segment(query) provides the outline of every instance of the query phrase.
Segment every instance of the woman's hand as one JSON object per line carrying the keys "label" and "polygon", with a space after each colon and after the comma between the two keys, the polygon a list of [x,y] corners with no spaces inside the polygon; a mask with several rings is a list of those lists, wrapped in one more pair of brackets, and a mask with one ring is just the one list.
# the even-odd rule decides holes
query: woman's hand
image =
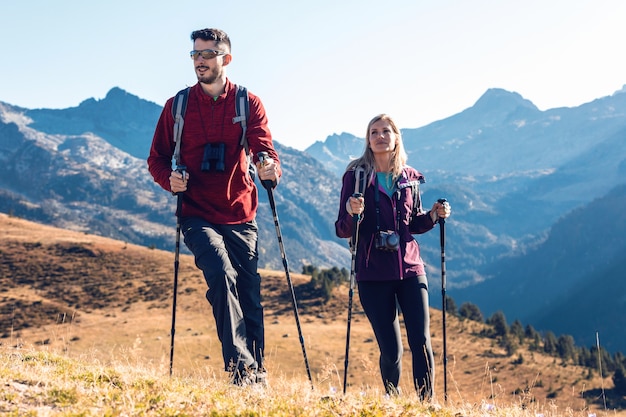
{"label": "woman's hand", "polygon": [[440,202],[438,201],[433,204],[430,214],[433,223],[437,222],[439,218],[447,219],[451,214],[451,207],[448,201]]}
{"label": "woman's hand", "polygon": [[346,203],[346,209],[348,213],[353,216],[362,214],[364,210],[364,197],[360,194],[354,195],[349,198]]}

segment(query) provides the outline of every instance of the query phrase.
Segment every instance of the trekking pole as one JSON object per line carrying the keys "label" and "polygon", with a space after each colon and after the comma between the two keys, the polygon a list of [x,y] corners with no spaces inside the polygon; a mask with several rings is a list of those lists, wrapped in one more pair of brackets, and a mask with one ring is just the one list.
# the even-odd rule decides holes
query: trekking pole
{"label": "trekking pole", "polygon": [[[182,202],[183,192],[178,193],[176,193],[177,197],[177,206],[176,215],[177,219],[176,232],[175,249],[174,272],[173,299],[172,315],[171,334],[170,352],[169,373],[171,378],[173,370],[174,348],[175,328],[177,297],[179,263],[180,245],[181,218]],[[184,180],[186,168],[185,166],[180,165],[176,167],[176,171],[181,173]]]}
{"label": "trekking pole", "polygon": [[[446,334],[446,310],[447,306],[446,299],[446,279],[445,256],[445,218],[439,218],[438,222],[440,226],[441,261],[441,270],[442,292],[442,314],[443,336],[443,356],[444,378],[444,402],[447,402],[447,357]],[[444,198],[440,198],[437,202],[444,204],[448,201]]]}
{"label": "trekking pole", "polygon": [[[344,365],[343,394],[346,395],[347,387],[347,382],[349,359],[349,349],[351,325],[352,312],[353,298],[355,281],[356,258],[358,235],[359,215],[354,214],[353,216],[353,231],[351,243],[351,267],[349,291],[348,312],[347,326],[346,345]],[[355,193],[352,197],[359,198],[363,195],[359,193]]]}
{"label": "trekking pole", "polygon": [[[275,227],[283,264],[291,296],[295,319],[302,351],[307,374],[309,380],[311,384],[311,388],[313,388],[313,383],[310,369],[307,357],[304,340],[302,333],[298,311],[296,297],[293,284],[290,276],[288,264],[282,238],[273,192],[271,180],[261,180],[263,187],[266,188],[270,205],[272,211]],[[262,165],[269,157],[267,152],[260,152],[258,155],[259,160]]]}

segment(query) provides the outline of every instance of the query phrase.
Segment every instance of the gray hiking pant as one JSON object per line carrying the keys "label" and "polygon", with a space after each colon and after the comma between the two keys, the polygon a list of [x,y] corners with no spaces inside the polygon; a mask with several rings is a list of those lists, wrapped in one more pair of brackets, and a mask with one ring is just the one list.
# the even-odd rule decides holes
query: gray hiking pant
{"label": "gray hiking pant", "polygon": [[206,297],[211,305],[216,323],[218,337],[222,345],[222,352],[226,371],[234,371],[246,368],[259,369],[263,368],[264,334],[263,309],[261,302],[260,286],[261,278],[257,271],[258,260],[257,243],[258,231],[256,221],[233,225],[220,225],[209,223],[201,218],[182,218],[181,224],[185,244],[194,255],[196,265],[202,271],[208,287]]}

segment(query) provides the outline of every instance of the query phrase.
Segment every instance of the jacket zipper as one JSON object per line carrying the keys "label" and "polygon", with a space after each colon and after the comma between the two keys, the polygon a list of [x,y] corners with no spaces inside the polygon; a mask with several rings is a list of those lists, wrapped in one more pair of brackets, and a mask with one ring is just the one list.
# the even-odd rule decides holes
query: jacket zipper
{"label": "jacket zipper", "polygon": [[[400,281],[404,279],[403,270],[403,260],[400,246],[398,249],[398,269]],[[373,241],[376,236],[372,236],[369,243],[367,252],[366,261],[366,268],[369,267],[369,263],[371,252],[373,245]],[[396,214],[396,203],[393,197],[387,196],[387,193],[382,193],[390,199],[393,213]],[[399,227],[397,215],[394,215],[394,230],[400,237],[399,231]],[[400,189],[396,192],[400,193]],[[400,198],[400,195],[397,197]]]}
{"label": "jacket zipper", "polygon": [[[404,279],[403,271],[403,267],[402,256],[400,245],[399,245],[397,250],[398,258],[399,276],[400,280]],[[398,219],[398,215],[394,216],[394,230],[398,235],[400,238]],[[394,214],[397,214],[396,207],[396,201],[392,198],[391,197],[391,201]],[[399,189],[397,193],[400,193]]]}

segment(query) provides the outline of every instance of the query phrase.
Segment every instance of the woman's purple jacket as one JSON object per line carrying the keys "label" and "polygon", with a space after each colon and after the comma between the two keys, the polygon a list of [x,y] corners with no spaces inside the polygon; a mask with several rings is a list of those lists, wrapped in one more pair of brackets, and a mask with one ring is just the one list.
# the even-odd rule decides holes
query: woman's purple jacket
{"label": "woman's purple jacket", "polygon": [[[384,251],[376,248],[374,239],[377,232],[375,192],[375,174],[371,174],[365,181],[366,187],[364,194],[365,207],[358,226],[358,239],[355,267],[356,281],[379,281],[398,280],[419,275],[425,275],[425,269],[420,254],[419,245],[412,235],[425,233],[435,227],[429,213],[422,210],[418,184],[425,182],[423,175],[412,167],[405,167],[400,178],[396,183],[393,198],[387,195],[383,187],[379,185],[379,201],[380,213],[379,217],[380,231],[395,230],[400,239],[399,250],[394,252]],[[338,216],[335,225],[336,235],[341,238],[352,238],[355,221],[346,209],[346,203],[355,190],[355,170],[349,170],[344,174]],[[415,208],[413,190],[417,191]],[[399,206],[399,225],[397,210]]]}

